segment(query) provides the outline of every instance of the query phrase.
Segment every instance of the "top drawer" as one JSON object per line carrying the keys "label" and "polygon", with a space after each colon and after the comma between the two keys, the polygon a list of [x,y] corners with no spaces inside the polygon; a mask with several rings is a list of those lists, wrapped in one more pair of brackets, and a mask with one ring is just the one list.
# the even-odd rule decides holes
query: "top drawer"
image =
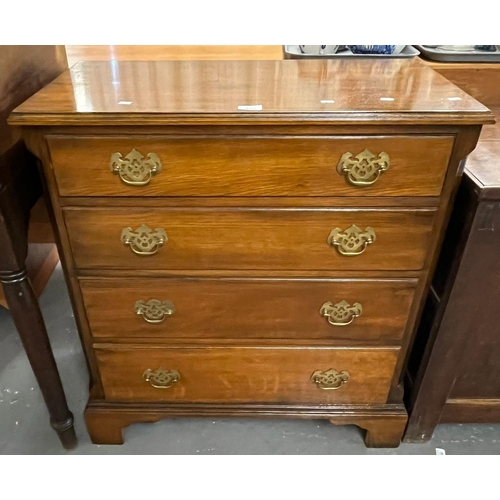
{"label": "top drawer", "polygon": [[453,136],[328,137],[268,136],[217,136],[203,137],[157,136],[89,137],[49,136],[48,142],[60,196],[234,196],[242,197],[265,196],[329,197],[338,196],[439,196],[453,145]]}

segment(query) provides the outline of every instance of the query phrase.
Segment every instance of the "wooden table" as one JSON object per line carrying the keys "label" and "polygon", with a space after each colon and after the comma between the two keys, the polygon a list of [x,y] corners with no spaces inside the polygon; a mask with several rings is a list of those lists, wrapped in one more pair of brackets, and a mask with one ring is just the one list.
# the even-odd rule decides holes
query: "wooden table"
{"label": "wooden table", "polygon": [[441,74],[450,81],[487,106],[491,107],[500,106],[500,63],[446,63],[429,61],[422,59],[425,64]]}
{"label": "wooden table", "polygon": [[386,60],[289,61],[149,61],[78,64],[13,112],[10,123],[24,127],[29,147],[42,160],[61,241],[60,248],[93,381],[85,420],[95,443],[121,443],[123,426],[173,416],[231,416],[325,418],[336,424],[355,424],[367,430],[368,446],[398,446],[406,421],[401,379],[414,329],[457,186],[460,162],[475,146],[482,124],[492,122],[491,112],[418,61]]}
{"label": "wooden table", "polygon": [[[2,46],[0,50],[0,165],[0,284],[0,301],[8,306],[47,406],[52,426],[57,432],[64,447],[71,448],[77,444],[73,424],[73,417],[68,407],[37,299],[58,260],[57,253],[51,237],[52,233],[43,203],[36,204],[40,197],[42,190],[35,157],[27,150],[21,138],[20,130],[7,126],[6,119],[11,110],[61,73],[66,67],[64,48],[55,46]],[[33,209],[33,214],[30,227],[30,213]],[[30,276],[33,281],[35,290],[30,281]],[[28,246],[29,241],[36,243]]]}

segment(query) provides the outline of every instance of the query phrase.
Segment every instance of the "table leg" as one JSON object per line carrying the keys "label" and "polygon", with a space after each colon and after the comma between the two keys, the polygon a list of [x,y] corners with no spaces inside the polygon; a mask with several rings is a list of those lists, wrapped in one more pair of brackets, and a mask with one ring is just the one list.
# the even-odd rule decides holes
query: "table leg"
{"label": "table leg", "polygon": [[50,415],[51,426],[57,433],[64,448],[71,449],[77,445],[77,440],[73,425],[73,416],[68,407],[58,370],[56,365],[39,305],[28,278],[26,269],[11,273],[3,272],[0,279],[3,285],[5,297],[28,358],[43,396]]}

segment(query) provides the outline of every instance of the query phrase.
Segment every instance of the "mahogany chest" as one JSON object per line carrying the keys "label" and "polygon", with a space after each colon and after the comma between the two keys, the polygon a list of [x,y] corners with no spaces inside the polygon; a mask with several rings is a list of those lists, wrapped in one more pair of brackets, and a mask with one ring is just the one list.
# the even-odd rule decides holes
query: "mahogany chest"
{"label": "mahogany chest", "polygon": [[171,416],[232,416],[326,418],[337,424],[355,424],[367,430],[367,446],[398,446],[407,420],[401,381],[413,335],[465,156],[474,149],[482,124],[493,121],[490,111],[419,61],[271,61],[81,62],[14,111],[9,121],[23,127],[27,144],[42,162],[60,241],[60,249],[92,380],[85,420],[94,443],[121,443],[124,426]]}

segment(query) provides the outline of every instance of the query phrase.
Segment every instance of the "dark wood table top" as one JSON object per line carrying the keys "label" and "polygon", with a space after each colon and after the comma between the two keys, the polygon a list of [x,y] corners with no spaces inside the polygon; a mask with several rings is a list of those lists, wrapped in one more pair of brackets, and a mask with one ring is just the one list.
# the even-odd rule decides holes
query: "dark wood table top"
{"label": "dark wood table top", "polygon": [[[299,122],[304,123],[352,124],[376,121],[383,124],[481,124],[493,122],[493,116],[487,108],[418,60],[343,60],[232,61],[90,61],[78,63],[45,88],[16,109],[10,117],[10,123],[18,125],[44,125],[71,124],[86,125],[135,124],[139,121],[144,124],[222,123],[226,124]],[[241,106],[262,106],[261,110],[238,108]]]}
{"label": "dark wood table top", "polygon": [[37,90],[60,74],[67,66],[63,46],[5,46],[0,46],[0,154],[4,153],[20,139],[20,130],[7,126],[7,118],[13,109],[34,94]]}

